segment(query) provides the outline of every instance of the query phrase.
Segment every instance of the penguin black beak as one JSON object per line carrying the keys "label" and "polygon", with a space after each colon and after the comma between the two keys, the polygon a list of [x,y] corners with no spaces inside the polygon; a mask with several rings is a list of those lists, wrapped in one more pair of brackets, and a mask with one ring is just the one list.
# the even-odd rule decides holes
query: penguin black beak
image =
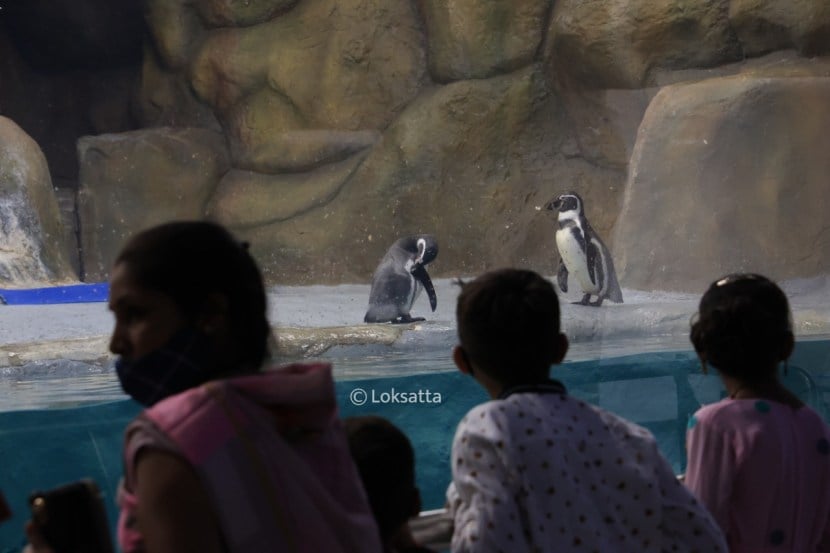
{"label": "penguin black beak", "polygon": [[561,205],[561,199],[557,197],[556,199],[552,200],[546,205],[546,209],[549,210],[558,210]]}
{"label": "penguin black beak", "polygon": [[423,286],[429,298],[430,305],[433,312],[434,312],[437,306],[437,298],[434,287],[429,275],[426,270],[425,265],[416,262],[412,267],[411,272],[414,278],[418,280]]}

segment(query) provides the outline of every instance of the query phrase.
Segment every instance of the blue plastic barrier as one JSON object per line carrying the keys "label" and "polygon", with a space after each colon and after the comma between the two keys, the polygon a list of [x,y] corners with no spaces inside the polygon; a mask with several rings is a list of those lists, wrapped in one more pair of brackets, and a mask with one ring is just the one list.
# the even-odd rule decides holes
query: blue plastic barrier
{"label": "blue plastic barrier", "polygon": [[39,304],[79,303],[102,302],[107,301],[108,293],[108,283],[95,283],[91,284],[82,284],[26,289],[0,289],[0,303],[11,305]]}

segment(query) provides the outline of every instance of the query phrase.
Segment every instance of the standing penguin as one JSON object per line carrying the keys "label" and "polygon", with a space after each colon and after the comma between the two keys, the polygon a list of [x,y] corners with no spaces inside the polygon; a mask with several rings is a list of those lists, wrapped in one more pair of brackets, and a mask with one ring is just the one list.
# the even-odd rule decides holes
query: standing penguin
{"label": "standing penguin", "polygon": [[425,266],[436,258],[439,246],[433,236],[427,235],[418,235],[399,239],[389,249],[380,262],[373,276],[369,300],[369,305],[363,322],[371,323],[382,322],[405,323],[426,320],[422,318],[411,318],[410,311],[422,288],[426,290],[432,310],[436,310],[437,300],[434,288]]}
{"label": "standing penguin", "polygon": [[[559,229],[556,233],[556,243],[560,256],[557,278],[560,289],[566,293],[568,289],[568,275],[572,275],[580,285],[584,295],[581,301],[575,302],[583,305],[600,306],[605,298],[613,302],[623,303],[622,293],[618,282],[610,253],[602,241],[589,224],[584,212],[584,205],[580,196],[573,192],[568,192],[553,199],[546,205],[546,209],[558,211],[558,219]],[[597,299],[594,303],[589,301],[591,295],[596,295]]]}

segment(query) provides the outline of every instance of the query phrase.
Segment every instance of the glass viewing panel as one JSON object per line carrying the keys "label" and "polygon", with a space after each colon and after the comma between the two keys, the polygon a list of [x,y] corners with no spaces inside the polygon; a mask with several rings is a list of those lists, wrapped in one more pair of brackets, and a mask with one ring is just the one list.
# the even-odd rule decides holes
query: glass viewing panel
{"label": "glass viewing panel", "polygon": [[[678,475],[685,470],[685,429],[691,413],[726,394],[714,370],[705,375],[687,337],[701,295],[714,279],[731,272],[758,272],[777,281],[789,297],[797,345],[783,380],[792,391],[827,418],[830,414],[830,238],[825,221],[830,205],[826,129],[830,128],[830,21],[807,3],[787,9],[801,25],[768,21],[777,11],[756,6],[758,13],[707,14],[702,0],[687,11],[634,0],[597,15],[578,2],[525,1],[524,12],[507,0],[472,9],[452,0],[343,2],[331,0],[247,3],[171,0],[147,0],[91,11],[63,1],[47,8],[23,2],[0,7],[0,486],[16,516],[0,527],[0,552],[19,546],[28,493],[87,476],[100,483],[114,523],[123,429],[139,408],[120,390],[107,344],[113,320],[105,305],[111,262],[126,238],[142,228],[173,219],[209,219],[223,223],[250,246],[268,284],[270,317],[279,345],[275,361],[322,358],[333,363],[341,415],[380,414],[406,430],[415,447],[424,510],[441,508],[450,477],[449,453],[455,425],[469,409],[488,398],[475,381],[455,370],[450,353],[456,342],[456,278],[469,279],[491,269],[510,266],[532,269],[552,280],[560,294],[563,330],[572,344],[564,363],[551,371],[575,395],[649,428]],[[399,301],[378,301],[382,270],[413,275]],[[776,33],[759,33],[750,21],[768,22]]]}

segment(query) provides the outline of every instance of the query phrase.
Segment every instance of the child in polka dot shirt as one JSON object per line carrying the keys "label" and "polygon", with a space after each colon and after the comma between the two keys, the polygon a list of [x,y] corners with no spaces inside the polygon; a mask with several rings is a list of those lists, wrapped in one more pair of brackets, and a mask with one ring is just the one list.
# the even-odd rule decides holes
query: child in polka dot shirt
{"label": "child in polka dot shirt", "polygon": [[784,387],[778,376],[778,366],[791,355],[794,345],[789,305],[785,295],[778,286],[763,276],[752,274],[737,274],[723,277],[712,284],[701,299],[697,319],[692,325],[690,338],[705,370],[708,364],[716,369],[730,397],[700,409],[690,420],[687,441],[688,464],[685,482],[710,510],[725,533],[731,552],[813,552],[830,550],[830,436],[827,426],[819,415]]}
{"label": "child in polka dot shirt", "polygon": [[521,553],[526,552],[662,552],[666,551],[714,553],[727,551],[723,536],[709,513],[675,477],[668,462],[660,455],[654,438],[646,429],[568,395],[562,384],[549,378],[550,366],[562,362],[569,344],[560,331],[559,301],[551,283],[532,271],[506,269],[485,274],[463,286],[457,303],[457,322],[460,344],[453,351],[454,362],[462,372],[471,375],[493,399],[474,408],[460,421],[452,445],[452,482],[447,493],[448,507],[454,519],[453,552]]}

